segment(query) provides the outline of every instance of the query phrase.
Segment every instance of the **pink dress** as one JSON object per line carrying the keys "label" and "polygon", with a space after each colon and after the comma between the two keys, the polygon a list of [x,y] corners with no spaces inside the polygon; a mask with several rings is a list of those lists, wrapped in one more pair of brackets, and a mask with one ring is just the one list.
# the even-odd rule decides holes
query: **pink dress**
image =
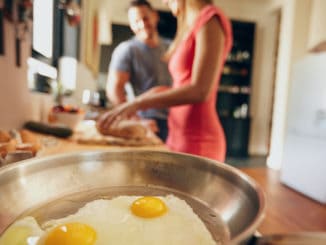
{"label": "pink dress", "polygon": [[188,153],[210,158],[224,162],[226,153],[226,142],[224,132],[217,114],[216,109],[217,90],[224,62],[232,46],[232,30],[230,22],[220,9],[213,5],[208,5],[202,9],[192,29],[186,39],[182,41],[173,54],[169,63],[169,67],[173,80],[173,87],[176,88],[182,86],[191,82],[192,65],[194,60],[196,40],[195,37],[200,28],[208,22],[212,18],[216,16],[219,20],[225,35],[225,42],[223,52],[223,64],[219,67],[219,71],[214,84],[214,88],[208,100],[200,103],[177,106],[170,108],[168,120],[169,132],[167,143],[168,147],[174,151]]}

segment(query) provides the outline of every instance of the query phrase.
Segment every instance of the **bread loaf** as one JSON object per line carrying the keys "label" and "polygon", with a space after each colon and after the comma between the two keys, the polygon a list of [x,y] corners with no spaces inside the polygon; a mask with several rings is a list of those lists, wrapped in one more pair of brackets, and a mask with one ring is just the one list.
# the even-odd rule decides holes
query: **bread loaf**
{"label": "bread loaf", "polygon": [[10,141],[11,139],[10,135],[7,131],[1,130],[0,131],[0,143],[6,143]]}
{"label": "bread loaf", "polygon": [[30,149],[33,153],[34,156],[41,148],[41,143],[39,137],[36,136],[36,135],[29,131],[25,129],[23,129],[19,131],[19,132],[21,136],[23,144],[19,145],[17,145],[17,149],[21,148],[21,150],[27,149],[25,148],[30,148]]}
{"label": "bread loaf", "polygon": [[100,133],[104,135],[118,137],[129,139],[141,139],[146,138],[146,137],[148,130],[141,122],[134,120],[126,120],[119,122],[116,126],[103,129],[104,128],[100,128],[97,124],[97,128]]}

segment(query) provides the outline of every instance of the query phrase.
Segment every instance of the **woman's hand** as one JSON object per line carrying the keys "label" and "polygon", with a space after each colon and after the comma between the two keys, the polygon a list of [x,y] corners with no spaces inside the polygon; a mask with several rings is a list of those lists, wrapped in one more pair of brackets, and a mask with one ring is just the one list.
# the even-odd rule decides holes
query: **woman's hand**
{"label": "woman's hand", "polygon": [[128,118],[129,118],[135,115],[138,109],[137,103],[133,102],[126,102],[124,103],[119,105],[115,107],[111,110],[101,115],[97,122],[97,125],[99,128],[106,129],[112,125],[118,124],[121,120]]}
{"label": "woman's hand", "polygon": [[[122,120],[134,116],[138,110],[144,110],[150,108],[164,108],[167,106],[162,106],[160,105],[157,107],[153,104],[150,98],[155,94],[159,94],[164,91],[170,90],[171,88],[167,86],[157,86],[138,96],[134,100],[130,102],[126,102],[115,107],[111,110],[101,115],[97,121],[97,127],[104,130],[112,126],[116,125]],[[157,130],[157,126],[152,123],[151,127],[155,131]]]}

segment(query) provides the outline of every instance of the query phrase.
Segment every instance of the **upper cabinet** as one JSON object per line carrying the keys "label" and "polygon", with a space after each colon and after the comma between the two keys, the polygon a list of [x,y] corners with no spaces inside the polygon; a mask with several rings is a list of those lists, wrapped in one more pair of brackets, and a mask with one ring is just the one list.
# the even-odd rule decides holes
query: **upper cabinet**
{"label": "upper cabinet", "polygon": [[79,8],[80,0],[35,0],[33,2],[33,35],[32,55],[33,57],[56,67],[58,66],[58,59],[62,56],[68,56],[78,58],[79,56],[79,32],[80,10]]}

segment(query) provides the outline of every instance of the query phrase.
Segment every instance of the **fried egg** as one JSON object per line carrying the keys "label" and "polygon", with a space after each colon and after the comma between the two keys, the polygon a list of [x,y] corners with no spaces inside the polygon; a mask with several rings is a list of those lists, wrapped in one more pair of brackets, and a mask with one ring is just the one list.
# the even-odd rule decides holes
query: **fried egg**
{"label": "fried egg", "polygon": [[[74,214],[68,216],[60,219],[51,220],[43,224],[39,227],[35,220],[31,217],[26,218],[13,224],[4,234],[0,239],[0,245],[57,245],[61,244],[70,245],[108,245],[112,244],[127,245],[133,244],[134,245],[164,245],[168,244],[173,245],[181,244],[194,245],[211,245],[216,244],[205,225],[186,202],[172,195],[155,197],[121,196],[108,200],[96,200],[88,203]],[[8,243],[6,239],[14,234],[17,225],[26,228],[21,236],[21,243]],[[29,243],[27,241],[31,236],[34,240]]]}
{"label": "fried egg", "polygon": [[39,239],[44,233],[44,232],[39,226],[35,219],[32,217],[26,217],[24,218],[19,220],[13,223],[5,232],[0,238],[0,245],[32,245],[36,244]]}

